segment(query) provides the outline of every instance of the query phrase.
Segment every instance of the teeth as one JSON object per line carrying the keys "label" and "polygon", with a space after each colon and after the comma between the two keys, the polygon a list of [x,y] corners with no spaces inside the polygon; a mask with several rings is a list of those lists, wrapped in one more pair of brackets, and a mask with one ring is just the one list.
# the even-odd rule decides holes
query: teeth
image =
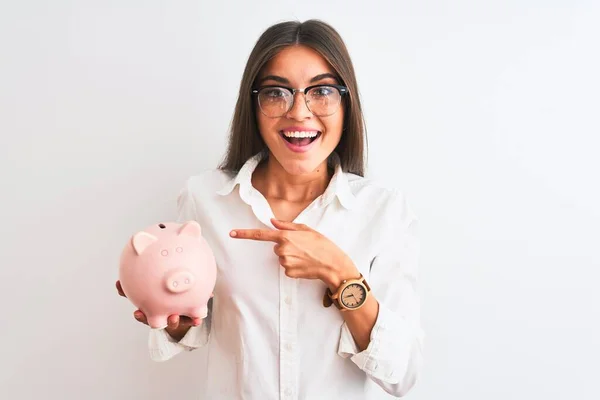
{"label": "teeth", "polygon": [[293,131],[295,132],[290,131],[287,131],[283,132],[286,137],[307,138],[313,138],[317,136],[318,132],[316,131]]}

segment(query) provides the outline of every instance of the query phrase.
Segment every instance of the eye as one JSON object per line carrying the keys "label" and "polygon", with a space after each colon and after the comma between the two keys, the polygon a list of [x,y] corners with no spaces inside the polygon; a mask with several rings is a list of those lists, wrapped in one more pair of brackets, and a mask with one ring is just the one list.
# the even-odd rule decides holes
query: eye
{"label": "eye", "polygon": [[272,99],[276,99],[285,97],[288,95],[286,90],[281,88],[268,88],[263,91],[262,95],[267,98]]}
{"label": "eye", "polygon": [[322,87],[317,87],[311,90],[311,96],[316,97],[325,97],[330,96],[333,92],[334,88],[327,86],[320,86]]}

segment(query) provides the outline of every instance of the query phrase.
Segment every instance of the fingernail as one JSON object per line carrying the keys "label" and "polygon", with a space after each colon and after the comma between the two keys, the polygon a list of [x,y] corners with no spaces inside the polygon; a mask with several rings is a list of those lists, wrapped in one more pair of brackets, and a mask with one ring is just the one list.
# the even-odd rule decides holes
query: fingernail
{"label": "fingernail", "polygon": [[230,236],[234,237],[237,236],[237,232],[235,231],[231,231],[230,234]]}

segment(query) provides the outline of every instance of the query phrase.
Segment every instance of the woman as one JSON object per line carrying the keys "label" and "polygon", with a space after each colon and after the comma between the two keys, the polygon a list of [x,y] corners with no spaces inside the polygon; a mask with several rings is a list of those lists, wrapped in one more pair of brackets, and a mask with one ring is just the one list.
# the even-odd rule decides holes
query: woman
{"label": "woman", "polygon": [[[321,21],[279,23],[266,30],[255,45],[244,71],[225,160],[219,168],[189,178],[178,199],[179,221],[198,220],[218,262],[218,278],[207,319],[193,321],[183,316],[171,315],[167,329],[150,331],[150,354],[154,360],[167,360],[182,351],[203,347],[202,399],[371,399],[405,395],[414,385],[421,369],[423,334],[420,325],[419,299],[417,292],[418,253],[417,222],[401,192],[364,178],[363,144],[365,135],[355,74],[346,47],[336,31]],[[134,316],[145,324],[145,317],[138,309]]]}

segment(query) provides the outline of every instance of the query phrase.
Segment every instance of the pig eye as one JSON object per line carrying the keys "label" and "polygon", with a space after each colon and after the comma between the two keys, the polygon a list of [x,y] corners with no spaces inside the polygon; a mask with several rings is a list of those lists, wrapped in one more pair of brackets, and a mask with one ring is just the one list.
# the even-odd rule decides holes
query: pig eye
{"label": "pig eye", "polygon": [[165,225],[161,223],[162,224],[157,225],[162,229],[165,229],[167,227]]}
{"label": "pig eye", "polygon": [[162,250],[161,253],[161,255],[166,256],[168,255],[168,250]]}
{"label": "pig eye", "polygon": [[183,248],[181,247],[177,247],[176,250],[179,254],[180,253],[183,251]]}

